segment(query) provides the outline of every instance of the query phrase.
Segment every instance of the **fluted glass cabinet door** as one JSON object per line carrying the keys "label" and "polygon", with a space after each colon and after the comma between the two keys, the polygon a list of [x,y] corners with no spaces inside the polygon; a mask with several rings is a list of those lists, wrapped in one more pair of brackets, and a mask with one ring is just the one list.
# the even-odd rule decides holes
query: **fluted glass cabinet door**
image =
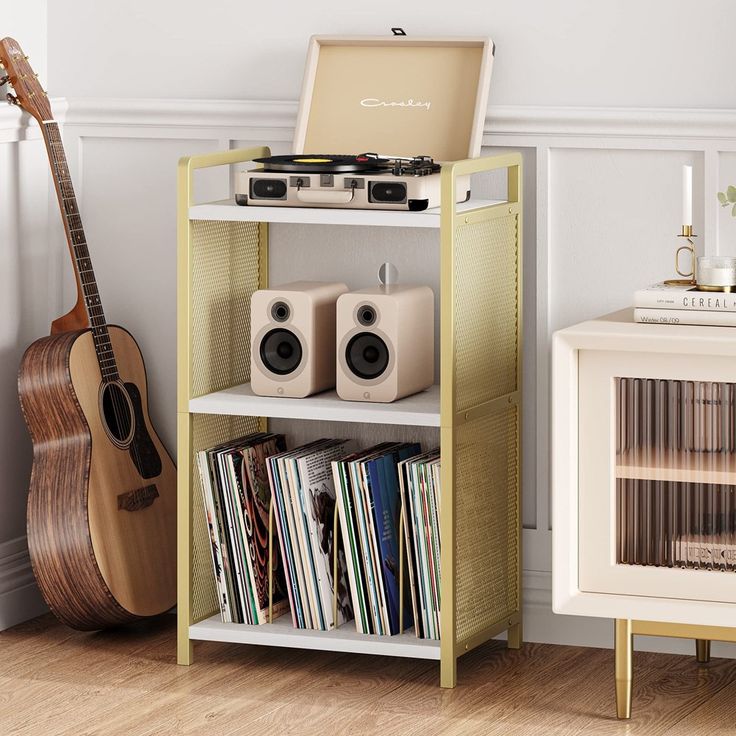
{"label": "fluted glass cabinet door", "polygon": [[579,352],[579,497],[580,509],[579,582],[581,591],[736,603],[736,368],[731,358],[686,356],[664,353],[637,353],[584,350]]}

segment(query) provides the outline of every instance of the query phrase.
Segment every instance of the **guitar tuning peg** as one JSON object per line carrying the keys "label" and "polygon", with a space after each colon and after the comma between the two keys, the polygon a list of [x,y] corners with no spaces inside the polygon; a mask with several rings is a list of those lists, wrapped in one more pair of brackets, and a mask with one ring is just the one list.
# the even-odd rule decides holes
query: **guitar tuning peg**
{"label": "guitar tuning peg", "polygon": [[9,77],[10,76],[6,75],[2,77],[0,77],[0,86],[2,86],[8,83],[9,81]]}
{"label": "guitar tuning peg", "polygon": [[30,57],[28,55],[24,55],[24,57],[23,57],[25,61],[28,61]]}
{"label": "guitar tuning peg", "polygon": [[6,93],[6,100],[9,105],[13,105],[17,106],[20,104],[16,96],[10,93]]}

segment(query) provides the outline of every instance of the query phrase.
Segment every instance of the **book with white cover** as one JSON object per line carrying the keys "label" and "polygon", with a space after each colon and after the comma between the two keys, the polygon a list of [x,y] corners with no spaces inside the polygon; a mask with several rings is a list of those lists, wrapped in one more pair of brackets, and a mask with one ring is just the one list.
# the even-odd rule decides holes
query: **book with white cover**
{"label": "book with white cover", "polygon": [[713,311],[670,309],[636,308],[634,312],[634,321],[641,323],[664,324],[671,324],[736,327],[736,312],[726,311],[721,312]]}
{"label": "book with white cover", "polygon": [[634,307],[645,308],[723,312],[731,312],[736,313],[736,293],[698,291],[695,286],[688,284],[668,284],[661,282],[635,292],[634,297]]}

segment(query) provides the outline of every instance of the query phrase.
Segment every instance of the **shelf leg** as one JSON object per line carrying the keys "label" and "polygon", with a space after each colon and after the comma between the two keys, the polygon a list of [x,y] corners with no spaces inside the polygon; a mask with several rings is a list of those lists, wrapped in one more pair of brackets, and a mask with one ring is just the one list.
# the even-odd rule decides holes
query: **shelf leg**
{"label": "shelf leg", "polygon": [[703,639],[696,639],[696,655],[698,663],[706,663],[710,662],[711,652],[711,641]]}
{"label": "shelf leg", "polygon": [[523,643],[523,633],[522,622],[520,621],[508,629],[507,640],[507,647],[510,649],[515,649],[517,650],[521,648]]}
{"label": "shelf leg", "polygon": [[188,637],[188,631],[186,634],[180,630],[177,637],[177,663],[180,665],[188,666],[192,664],[193,660],[193,643]]}
{"label": "shelf leg", "polygon": [[629,719],[631,715],[632,685],[633,675],[633,644],[632,621],[624,619],[616,619],[614,636],[615,658],[615,675],[617,715],[618,719]]}
{"label": "shelf leg", "polygon": [[445,657],[443,656],[440,662],[440,686],[443,688],[455,688],[457,683],[457,660],[454,655],[451,657]]}

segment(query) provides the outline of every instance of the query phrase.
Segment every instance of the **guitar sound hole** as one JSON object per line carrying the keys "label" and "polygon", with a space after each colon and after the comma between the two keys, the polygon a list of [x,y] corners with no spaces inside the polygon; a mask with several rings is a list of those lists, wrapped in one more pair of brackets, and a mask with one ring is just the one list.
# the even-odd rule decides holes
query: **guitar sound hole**
{"label": "guitar sound hole", "polygon": [[130,440],[132,433],[132,414],[129,395],[118,383],[108,383],[104,388],[102,394],[102,413],[108,431],[113,441],[122,445],[126,444]]}

